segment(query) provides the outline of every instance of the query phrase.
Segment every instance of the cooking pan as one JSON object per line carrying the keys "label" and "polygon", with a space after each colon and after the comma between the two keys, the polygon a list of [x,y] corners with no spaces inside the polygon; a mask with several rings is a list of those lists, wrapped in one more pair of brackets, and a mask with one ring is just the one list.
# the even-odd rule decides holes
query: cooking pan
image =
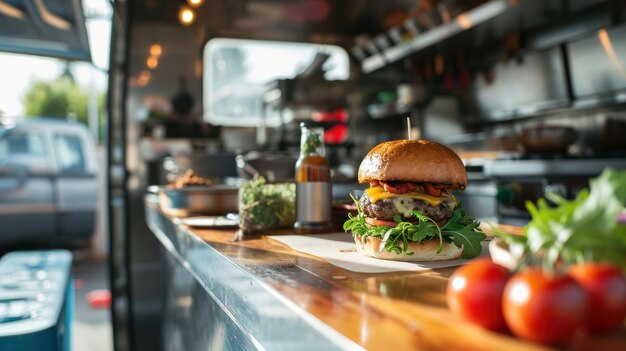
{"label": "cooking pan", "polygon": [[578,134],[574,128],[561,126],[538,126],[523,129],[519,139],[524,147],[526,153],[566,153],[569,146],[575,142]]}
{"label": "cooking pan", "polygon": [[174,217],[184,217],[197,214],[210,215],[223,215],[229,213],[238,212],[239,207],[238,188],[224,185],[215,185],[211,186],[190,186],[174,189],[166,187],[159,187],[158,191],[160,206],[163,212]]}

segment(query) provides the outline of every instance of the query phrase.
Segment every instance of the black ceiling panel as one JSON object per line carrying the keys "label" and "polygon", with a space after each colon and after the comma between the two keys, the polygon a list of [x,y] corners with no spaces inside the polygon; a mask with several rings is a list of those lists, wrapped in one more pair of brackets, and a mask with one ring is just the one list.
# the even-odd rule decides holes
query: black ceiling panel
{"label": "black ceiling panel", "polygon": [[80,0],[0,0],[0,51],[55,57],[73,60],[91,61],[91,57],[82,6]]}

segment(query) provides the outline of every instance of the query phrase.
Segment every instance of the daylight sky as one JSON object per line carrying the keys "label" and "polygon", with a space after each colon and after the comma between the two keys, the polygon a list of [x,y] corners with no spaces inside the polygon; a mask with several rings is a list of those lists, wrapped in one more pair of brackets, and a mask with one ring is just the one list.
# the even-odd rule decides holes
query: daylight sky
{"label": "daylight sky", "polygon": [[[10,117],[19,117],[24,114],[22,100],[26,90],[32,81],[41,79],[50,80],[55,78],[61,74],[64,67],[64,61],[57,59],[26,55],[22,55],[0,52],[0,111]],[[88,33],[92,58],[93,63],[76,63],[72,64],[71,70],[74,77],[79,84],[86,87],[94,87],[99,91],[107,90],[107,71],[109,56],[109,44],[111,23],[110,18],[112,12],[109,0],[83,0],[84,11],[87,18],[86,24]]]}

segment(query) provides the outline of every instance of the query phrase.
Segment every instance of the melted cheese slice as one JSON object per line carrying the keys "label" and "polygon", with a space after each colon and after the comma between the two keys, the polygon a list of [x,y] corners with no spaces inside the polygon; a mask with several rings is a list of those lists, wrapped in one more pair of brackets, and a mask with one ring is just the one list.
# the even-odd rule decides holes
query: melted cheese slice
{"label": "melted cheese slice", "polygon": [[452,194],[448,194],[442,197],[437,197],[427,194],[419,192],[409,192],[402,194],[396,194],[385,191],[383,187],[372,187],[365,190],[365,191],[370,198],[373,203],[374,203],[382,199],[391,198],[410,198],[415,199],[422,200],[426,202],[431,206],[435,207],[447,199],[451,199],[456,205],[457,201]]}

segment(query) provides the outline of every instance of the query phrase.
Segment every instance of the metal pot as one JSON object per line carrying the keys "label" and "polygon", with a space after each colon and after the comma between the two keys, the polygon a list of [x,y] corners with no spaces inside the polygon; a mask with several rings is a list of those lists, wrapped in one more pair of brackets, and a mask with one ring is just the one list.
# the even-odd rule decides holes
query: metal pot
{"label": "metal pot", "polygon": [[269,181],[278,181],[287,180],[295,178],[295,165],[298,158],[297,154],[286,152],[265,152],[253,151],[243,155],[238,155],[236,159],[238,173],[240,177],[250,179],[258,175],[265,177]]}
{"label": "metal pot", "polygon": [[225,215],[223,214],[238,212],[239,208],[238,187],[227,186],[223,185],[214,185],[212,186],[191,186],[175,189],[171,189],[167,187],[160,187],[158,192],[160,205],[163,212],[169,215],[177,217],[184,217],[197,214],[210,215]]}

